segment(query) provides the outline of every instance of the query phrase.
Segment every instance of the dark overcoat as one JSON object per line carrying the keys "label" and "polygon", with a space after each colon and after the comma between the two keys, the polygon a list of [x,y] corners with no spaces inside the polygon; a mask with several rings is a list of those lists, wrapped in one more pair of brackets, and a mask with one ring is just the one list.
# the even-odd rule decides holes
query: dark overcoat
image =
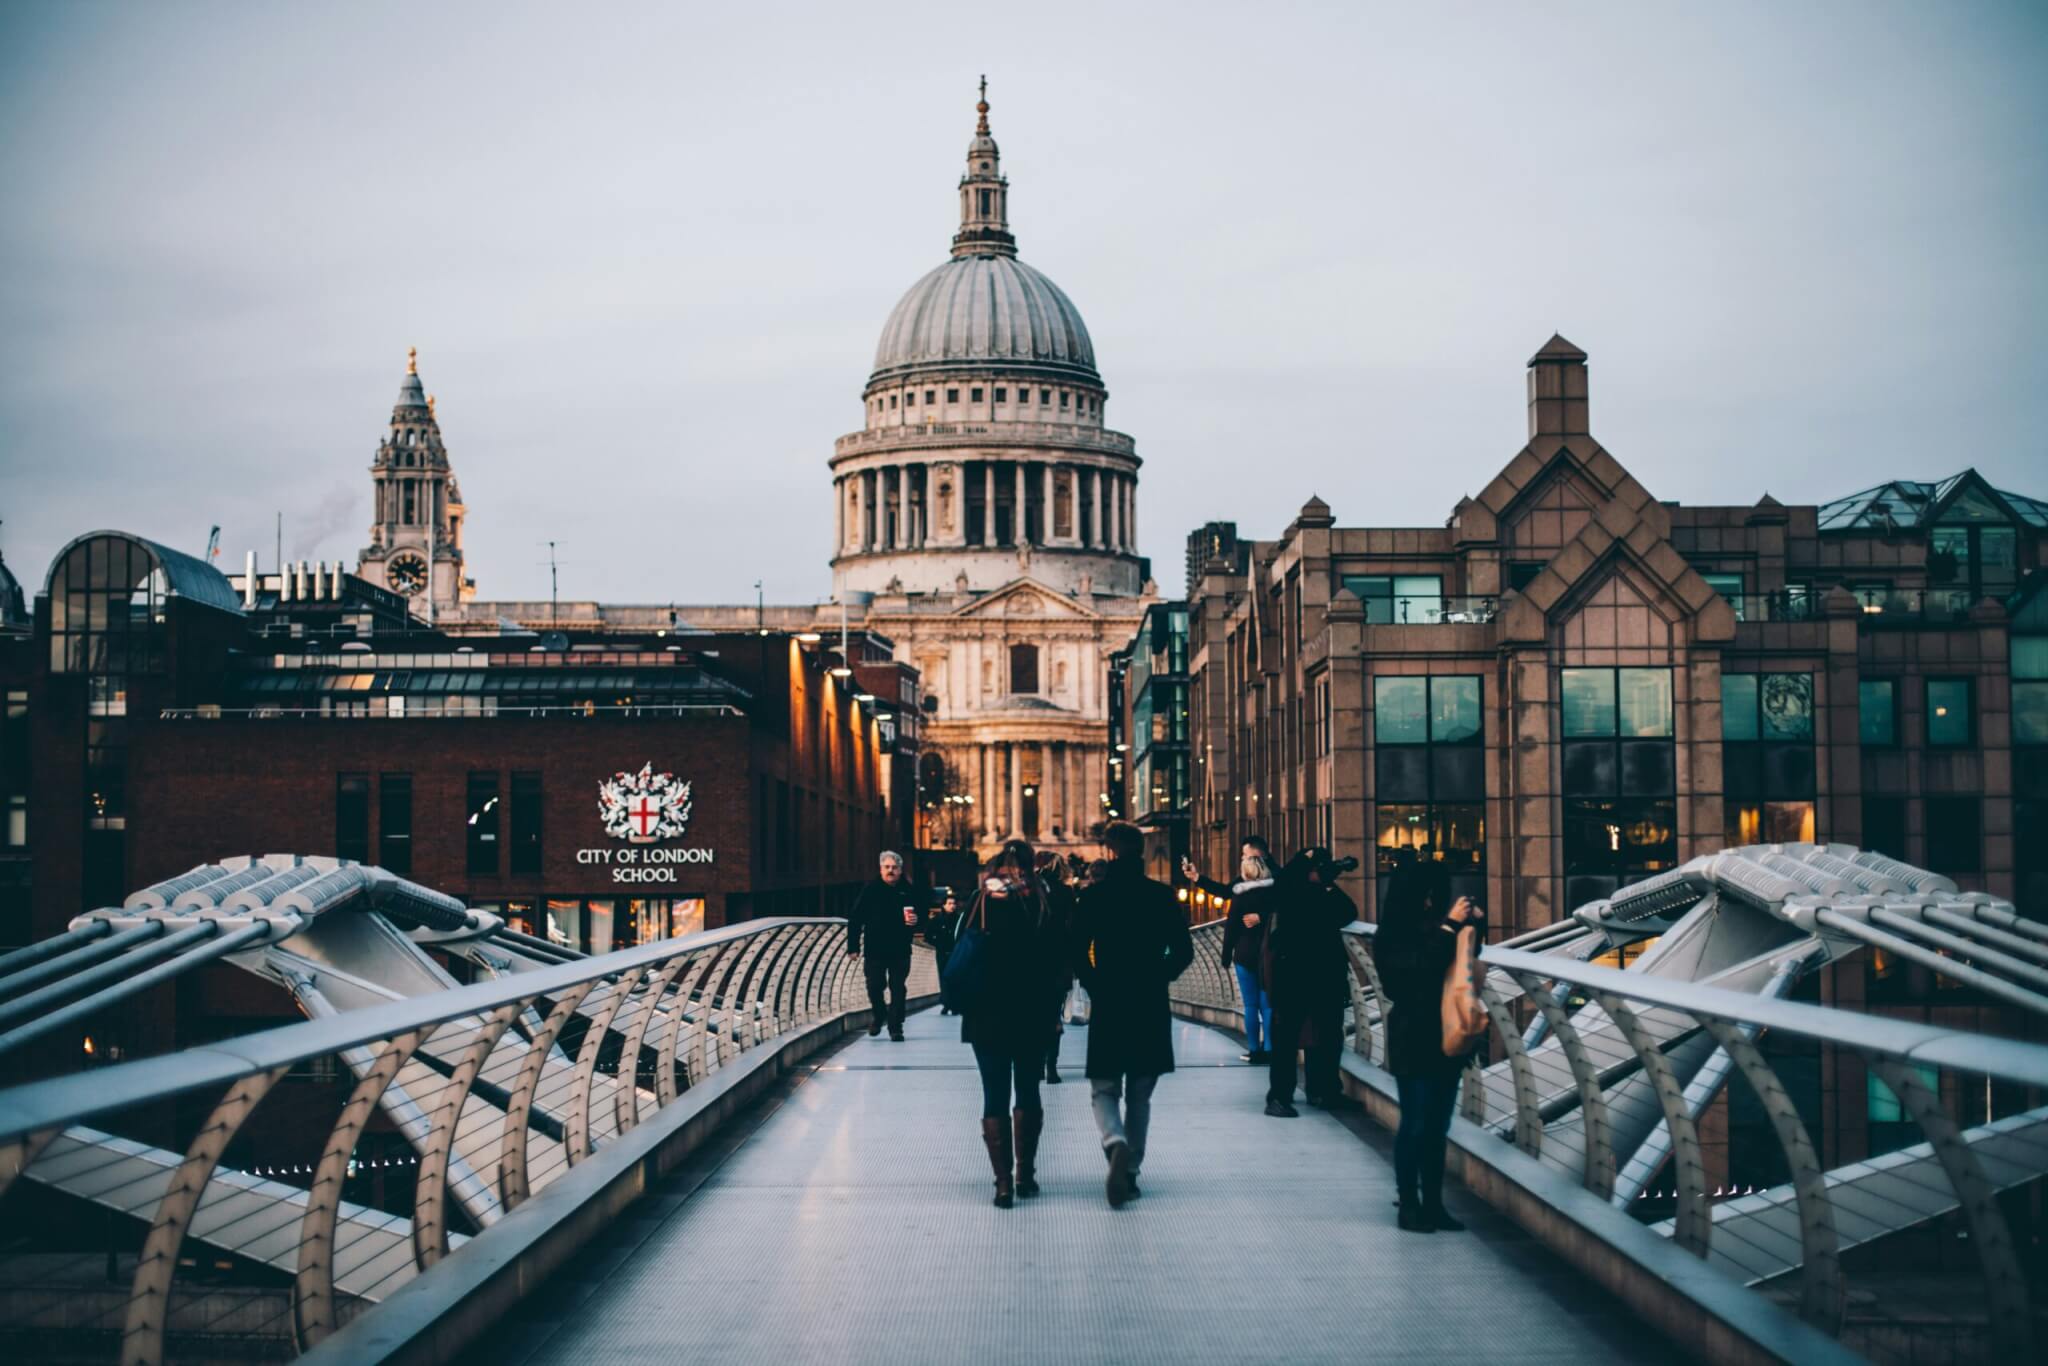
{"label": "dark overcoat", "polygon": [[1066,988],[1066,943],[1062,927],[1043,886],[1034,881],[1006,896],[991,896],[980,890],[955,927],[955,937],[977,930],[984,936],[982,951],[988,956],[986,985],[980,1001],[962,1016],[962,1040],[1019,1058],[1039,1059],[1050,1046],[1056,1027],[1058,1001]]}
{"label": "dark overcoat", "polygon": [[1192,962],[1193,948],[1184,914],[1170,887],[1146,877],[1135,860],[1112,860],[1108,877],[1080,892],[1072,940],[1074,970],[1090,996],[1086,1073],[1089,1078],[1162,1074],[1174,1070],[1168,985]]}
{"label": "dark overcoat", "polygon": [[1448,890],[1430,875],[1431,870],[1402,868],[1390,876],[1373,945],[1375,967],[1390,1005],[1387,1021],[1388,1070],[1396,1076],[1426,1076],[1460,1069],[1465,1057],[1447,1058],[1442,1051],[1442,998],[1444,978],[1455,956],[1457,926],[1446,917]]}

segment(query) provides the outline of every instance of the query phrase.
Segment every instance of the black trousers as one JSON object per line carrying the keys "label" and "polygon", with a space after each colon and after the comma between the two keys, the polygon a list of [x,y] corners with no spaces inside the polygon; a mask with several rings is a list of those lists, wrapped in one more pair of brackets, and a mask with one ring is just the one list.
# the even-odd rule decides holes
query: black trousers
{"label": "black trousers", "polygon": [[1302,1080],[1306,1094],[1317,1099],[1334,1098],[1342,1094],[1338,1071],[1341,1052],[1342,1003],[1325,1004],[1282,993],[1274,999],[1270,1048],[1268,1100],[1291,1101],[1298,1076],[1296,1056],[1304,1026],[1312,1026],[1316,1042],[1304,1049],[1306,1067]]}
{"label": "black trousers", "polygon": [[[874,1021],[886,1022],[892,1034],[901,1033],[904,1027],[907,977],[910,965],[910,952],[907,945],[900,953],[892,951],[870,951],[862,958],[867,992]],[[885,985],[889,994],[885,1008]]]}

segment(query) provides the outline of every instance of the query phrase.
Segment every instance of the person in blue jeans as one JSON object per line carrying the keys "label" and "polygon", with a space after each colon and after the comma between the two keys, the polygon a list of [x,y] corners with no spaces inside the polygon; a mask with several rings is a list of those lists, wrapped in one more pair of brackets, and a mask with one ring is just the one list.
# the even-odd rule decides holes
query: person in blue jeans
{"label": "person in blue jeans", "polygon": [[1268,1063],[1272,1044],[1272,1003],[1264,980],[1266,931],[1271,919],[1268,903],[1273,896],[1274,870],[1263,853],[1253,852],[1241,859],[1240,880],[1231,888],[1230,909],[1224,930],[1221,951],[1223,959],[1232,965],[1243,1003],[1247,1048],[1246,1061],[1255,1066]]}

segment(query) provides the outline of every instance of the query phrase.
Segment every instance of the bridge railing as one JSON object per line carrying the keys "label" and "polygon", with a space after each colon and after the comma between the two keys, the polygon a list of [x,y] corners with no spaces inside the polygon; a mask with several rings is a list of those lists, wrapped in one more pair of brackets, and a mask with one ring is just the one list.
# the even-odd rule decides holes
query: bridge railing
{"label": "bridge railing", "polygon": [[[840,920],[775,919],[752,922],[372,1006],[170,1054],[0,1091],[0,1216],[11,1234],[0,1247],[0,1339],[27,1358],[116,1359],[128,1364],[210,1354],[223,1343],[282,1338],[307,1351],[536,1197],[628,1134],[709,1102],[748,1069],[748,1053],[866,1007],[856,959],[844,953]],[[58,1195],[103,1212],[24,1237],[29,1220],[48,1216]],[[930,954],[920,953],[912,987],[931,991]],[[244,1127],[265,1100],[280,1124]]]}
{"label": "bridge railing", "polygon": [[[1776,1299],[1796,1285],[1798,1315],[1829,1335],[1841,1335],[1849,1299],[1843,1254],[1892,1233],[1959,1216],[1981,1271],[1981,1307],[1996,1354],[2031,1359],[2034,1335],[2028,1266],[2038,1255],[2038,1230],[2017,1238],[2006,1216],[2029,1202],[2005,1199],[2048,1176],[2048,1046],[1777,999],[1536,953],[1489,946],[1481,953],[1483,995],[1492,1026],[1488,1047],[1466,1072],[1460,1114],[1612,1207],[1642,1217],[1643,1202],[1673,1214],[1641,1228]],[[1761,1109],[1777,1152],[1780,1181],[1762,1189],[1711,1183],[1699,1121],[1724,1081],[1739,1075]],[[1849,1135],[1827,1170],[1809,1087],[1780,1077],[1775,1058],[1829,1053],[1836,1083],[1865,1088],[1888,1133]],[[1377,1070],[1387,1063],[1383,998],[1370,944],[1376,927],[1354,923],[1347,931],[1352,997],[1347,1024],[1354,1053]],[[1181,1013],[1221,1024],[1242,1009],[1236,983],[1220,955],[1222,921],[1195,928],[1195,962],[1172,991]],[[1381,1114],[1399,1113],[1390,1089],[1376,1097]]]}

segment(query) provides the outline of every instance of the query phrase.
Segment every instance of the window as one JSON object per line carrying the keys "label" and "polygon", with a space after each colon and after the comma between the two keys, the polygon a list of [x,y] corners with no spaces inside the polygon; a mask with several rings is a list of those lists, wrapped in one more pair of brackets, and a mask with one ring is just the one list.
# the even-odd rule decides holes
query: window
{"label": "window", "polygon": [[983,401],[984,395],[984,389],[980,387],[975,387],[970,390],[970,398],[972,402],[979,403]]}
{"label": "window", "polygon": [[1895,696],[1895,683],[1891,680],[1866,680],[1859,682],[1859,742],[1866,747],[1888,747],[1897,743]]}
{"label": "window", "polygon": [[1070,395],[1067,391],[1061,390],[1059,396],[1059,406],[1062,410],[1068,408]]}
{"label": "window", "polygon": [[898,407],[898,396],[892,393],[889,397],[889,405],[892,409]]}
{"label": "window", "polygon": [[[1866,1073],[1866,1111],[1870,1156],[1879,1156],[1924,1141],[1919,1125],[1905,1110],[1899,1098],[1873,1069]],[[1905,1064],[1924,1087],[1938,1097],[1942,1093],[1938,1070],[1933,1066],[1921,1064]]]}
{"label": "window", "polygon": [[1364,604],[1367,624],[1427,624],[1441,621],[1443,601],[1441,575],[1344,575],[1340,585],[1360,598]]}
{"label": "window", "polygon": [[511,775],[510,852],[510,873],[515,876],[533,876],[542,873],[542,776],[536,772],[515,772]]}
{"label": "window", "polygon": [[924,401],[926,405],[930,405],[936,402],[936,390],[928,390],[924,392]]}
{"label": "window", "polygon": [[412,870],[412,780],[410,774],[381,774],[379,789],[378,865],[388,871],[408,877]]}
{"label": "window", "polygon": [[1653,668],[1567,668],[1560,671],[1564,849],[1567,904],[1573,907],[1612,894],[1619,886],[1676,865],[1675,742],[1671,670]]}
{"label": "window", "polygon": [[27,796],[17,793],[8,795],[4,817],[4,830],[0,830],[0,844],[17,849],[26,847],[28,838]]}
{"label": "window", "polygon": [[1808,673],[1724,674],[1723,681],[1724,836],[1728,846],[1809,842],[1815,839],[1814,683]]}
{"label": "window", "polygon": [[1860,847],[1903,862],[1909,862],[1907,854],[1907,819],[1905,798],[1865,795],[1861,804],[1863,834]]}
{"label": "window", "polygon": [[468,775],[466,832],[467,870],[472,875],[496,876],[499,871],[499,776],[494,772],[484,773],[472,772]]}
{"label": "window", "polygon": [[1007,391],[1006,387],[999,386],[994,389],[994,402],[999,404],[1007,402]]}
{"label": "window", "polygon": [[335,854],[338,858],[360,862],[369,862],[369,806],[370,782],[367,774],[342,773],[337,780]]}
{"label": "window", "polygon": [[946,391],[946,401],[950,404],[957,404],[959,401],[959,396],[960,390],[956,387],[949,387]]}
{"label": "window", "polygon": [[1976,797],[1930,797],[1925,800],[1926,820],[1927,869],[1941,873],[1973,873],[1981,870],[1981,803]]}
{"label": "window", "polygon": [[1052,391],[1048,388],[1041,388],[1039,391],[1039,402],[1042,407],[1051,404]]}
{"label": "window", "polygon": [[1010,693],[1015,694],[1036,694],[1039,690],[1039,664],[1038,647],[1032,644],[1019,643],[1011,645],[1009,653],[1010,667]]}
{"label": "window", "polygon": [[1702,572],[1702,576],[1709,587],[1729,601],[1734,610],[1735,620],[1743,620],[1744,579],[1741,573]]}
{"label": "window", "polygon": [[2048,745],[2048,636],[2015,636],[2010,638],[2012,690],[2012,724],[2013,742],[2017,745]]}
{"label": "window", "polygon": [[[1402,859],[1413,857],[1442,865],[1451,874],[1454,894],[1483,895],[1485,844],[1484,800],[1485,789],[1480,680],[1477,676],[1382,676],[1374,679],[1375,799],[1376,871],[1384,879]],[[1325,715],[1319,726],[1327,729],[1327,677],[1319,680],[1318,707]]]}
{"label": "window", "polygon": [[1973,739],[1972,688],[1970,679],[1929,679],[1926,684],[1927,724],[1927,744],[1932,747],[1961,747],[1970,745]]}

